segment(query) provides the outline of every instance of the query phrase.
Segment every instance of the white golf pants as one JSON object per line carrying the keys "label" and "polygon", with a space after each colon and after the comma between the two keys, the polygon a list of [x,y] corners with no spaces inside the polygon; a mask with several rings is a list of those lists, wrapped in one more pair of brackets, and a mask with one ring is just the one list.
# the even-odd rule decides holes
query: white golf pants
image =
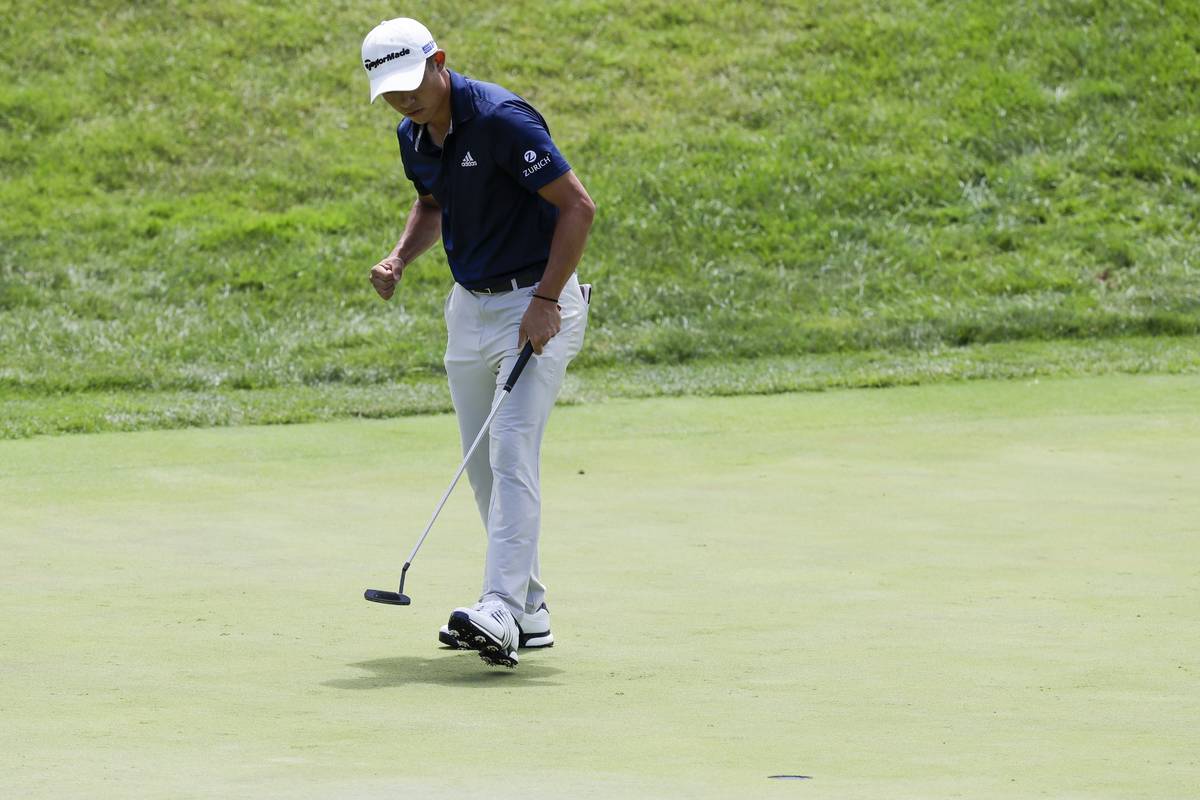
{"label": "white golf pants", "polygon": [[[545,588],[539,579],[540,491],[540,447],[545,427],[563,380],[567,366],[581,349],[589,312],[574,274],[563,288],[560,298],[562,328],[540,354],[532,357],[492,422],[490,433],[478,447],[466,470],[488,537],[482,600],[502,600],[519,620],[522,614],[535,612],[545,599]],[[445,303],[448,342],[444,363],[460,429],[464,456],[489,413],[496,393],[501,389],[519,354],[518,329],[536,286],[493,295],[472,293],[456,283]]]}

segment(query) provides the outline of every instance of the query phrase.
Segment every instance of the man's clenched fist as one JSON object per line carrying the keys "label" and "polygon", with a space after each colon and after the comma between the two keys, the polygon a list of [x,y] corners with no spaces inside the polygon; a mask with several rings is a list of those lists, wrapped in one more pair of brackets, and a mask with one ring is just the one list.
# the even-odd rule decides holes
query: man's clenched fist
{"label": "man's clenched fist", "polygon": [[404,266],[403,260],[396,256],[389,256],[374,266],[371,270],[369,278],[372,285],[382,299],[389,300],[394,293],[396,287],[401,277]]}

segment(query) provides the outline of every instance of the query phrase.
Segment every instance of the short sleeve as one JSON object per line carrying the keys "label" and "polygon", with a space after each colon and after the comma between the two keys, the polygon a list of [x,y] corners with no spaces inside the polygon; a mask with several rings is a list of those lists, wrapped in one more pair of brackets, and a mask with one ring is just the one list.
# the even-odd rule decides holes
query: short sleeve
{"label": "short sleeve", "polygon": [[498,167],[508,173],[527,191],[536,192],[549,183],[569,171],[571,167],[552,141],[546,122],[534,108],[521,100],[513,100],[497,106],[492,118],[493,156]]}
{"label": "short sleeve", "polygon": [[419,196],[423,197],[432,194],[432,191],[419,180],[406,163],[404,166],[405,175],[412,183]]}

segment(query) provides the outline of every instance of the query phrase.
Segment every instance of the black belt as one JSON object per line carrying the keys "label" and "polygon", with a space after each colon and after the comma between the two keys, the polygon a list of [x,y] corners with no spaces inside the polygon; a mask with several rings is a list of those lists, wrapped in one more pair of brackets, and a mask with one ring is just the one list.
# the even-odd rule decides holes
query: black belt
{"label": "black belt", "polygon": [[544,266],[538,266],[501,278],[494,278],[470,284],[461,284],[470,291],[487,294],[494,294],[511,291],[522,288],[527,288],[536,284],[543,278]]}

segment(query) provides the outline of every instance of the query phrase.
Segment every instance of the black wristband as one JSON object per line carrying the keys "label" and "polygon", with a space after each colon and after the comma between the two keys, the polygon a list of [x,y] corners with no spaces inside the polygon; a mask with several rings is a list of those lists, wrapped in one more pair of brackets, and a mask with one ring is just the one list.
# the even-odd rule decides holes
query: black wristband
{"label": "black wristband", "polygon": [[558,298],[553,298],[535,293],[531,295],[532,297],[554,303],[558,305]]}

